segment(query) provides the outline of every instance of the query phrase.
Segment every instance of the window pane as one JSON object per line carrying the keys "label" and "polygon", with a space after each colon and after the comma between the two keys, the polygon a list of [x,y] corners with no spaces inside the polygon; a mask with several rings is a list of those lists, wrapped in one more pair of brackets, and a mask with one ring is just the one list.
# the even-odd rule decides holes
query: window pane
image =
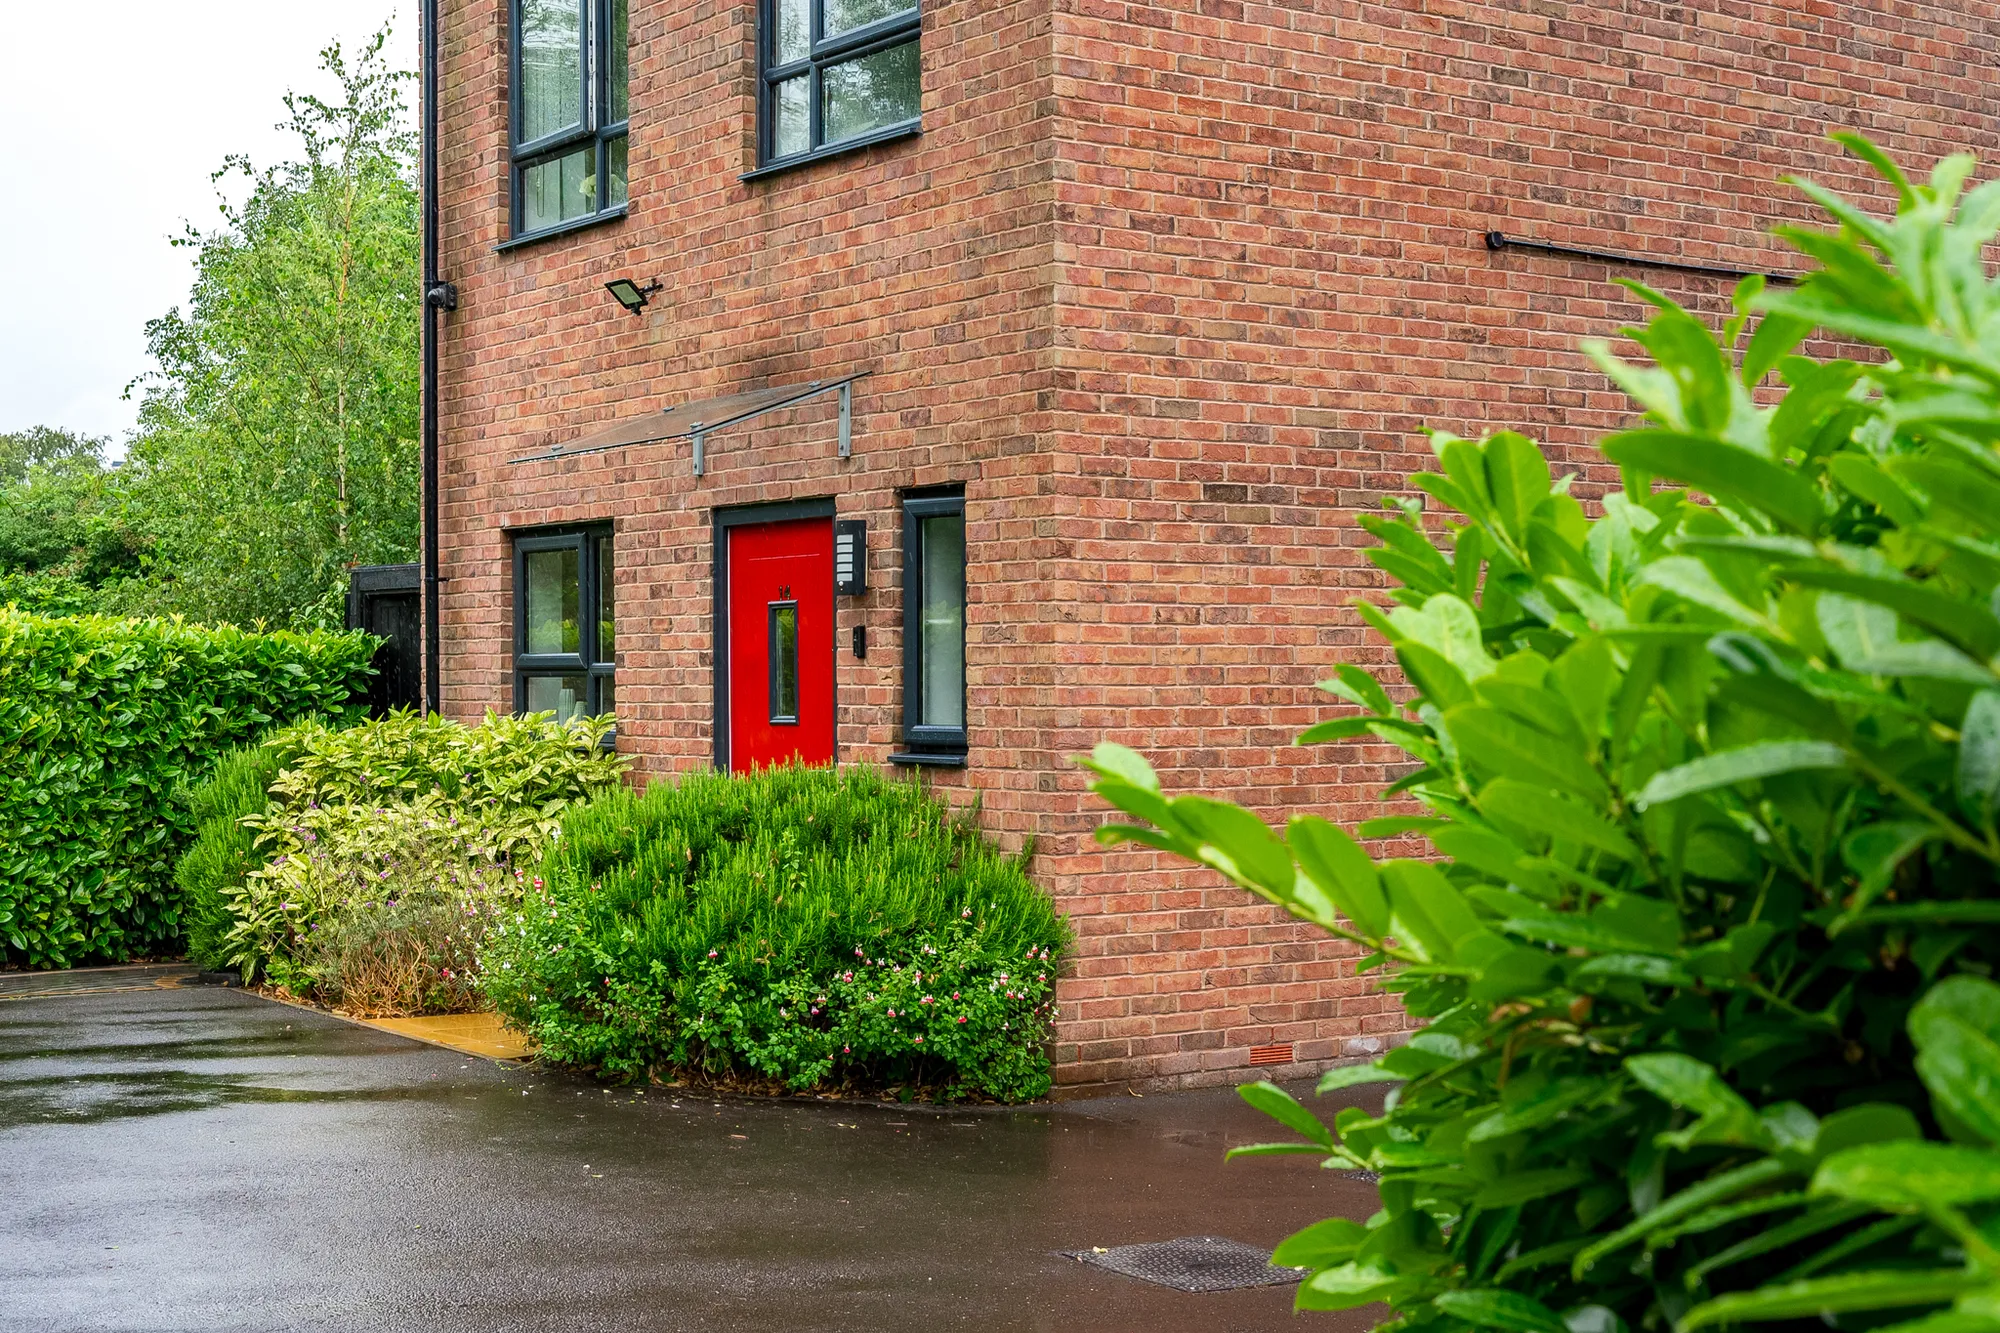
{"label": "window pane", "polygon": [[773,63],[781,65],[805,58],[810,50],[809,0],[773,0],[776,22],[773,38]]}
{"label": "window pane", "polygon": [[628,0],[610,0],[608,32],[605,38],[608,46],[606,66],[608,112],[604,124],[614,124],[626,120],[629,112]]}
{"label": "window pane", "polygon": [[519,0],[521,30],[519,34],[521,142],[531,141],[579,123],[582,83],[582,52],[580,10],[577,0]]}
{"label": "window pane", "polygon": [[772,92],[772,109],[774,120],[772,142],[772,157],[780,158],[803,152],[809,148],[808,91],[810,76],[801,75],[776,84]]}
{"label": "window pane", "polygon": [[596,662],[611,663],[615,661],[614,602],[612,543],[610,537],[597,538],[596,575],[598,597]]}
{"label": "window pane", "polygon": [[614,681],[612,677],[600,675],[597,679],[598,695],[598,714],[603,715],[615,714],[615,698]]}
{"label": "window pane", "polygon": [[594,212],[595,177],[594,162],[596,151],[593,144],[561,157],[529,167],[523,172],[521,232],[530,232]]}
{"label": "window pane", "polygon": [[558,722],[588,715],[587,678],[581,675],[569,676],[529,676],[526,682],[526,712],[554,712]]}
{"label": "window pane", "polygon": [[796,604],[773,604],[770,608],[769,632],[770,678],[770,719],[774,722],[795,723],[798,717],[798,645]]}
{"label": "window pane", "polygon": [[530,654],[571,653],[580,652],[578,551],[573,547],[554,550],[528,552],[524,558],[526,568],[525,611],[525,651]]}
{"label": "window pane", "polygon": [[964,723],[965,559],[964,520],[962,514],[927,517],[920,521],[922,587],[920,591],[921,726],[963,727]]}
{"label": "window pane", "polygon": [[824,69],[823,142],[832,144],[911,119],[918,115],[919,91],[918,43],[912,42]]}
{"label": "window pane", "polygon": [[605,206],[612,207],[627,202],[628,194],[627,138],[620,136],[609,141],[607,147],[609,166],[609,193]]}
{"label": "window pane", "polygon": [[891,15],[908,11],[915,7],[906,0],[826,0],[824,11],[825,37],[831,37]]}

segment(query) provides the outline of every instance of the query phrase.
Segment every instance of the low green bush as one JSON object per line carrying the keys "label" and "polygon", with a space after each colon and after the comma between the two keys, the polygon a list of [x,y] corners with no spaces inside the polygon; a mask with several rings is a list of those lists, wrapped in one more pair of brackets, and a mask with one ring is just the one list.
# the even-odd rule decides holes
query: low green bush
{"label": "low green bush", "polygon": [[308,715],[357,716],[376,641],[366,634],[264,633],[162,620],[44,617],[0,606],[0,903],[0,958],[34,966],[62,966],[157,952],[174,946],[182,932],[172,870],[190,831],[190,819],[174,794],[204,773],[217,755],[274,725]]}
{"label": "low green bush", "polygon": [[206,778],[184,792],[182,803],[195,830],[194,840],[175,866],[174,880],[182,895],[180,916],[188,957],[205,970],[219,970],[229,965],[228,934],[235,922],[229,908],[231,890],[240,888],[250,870],[263,862],[254,850],[254,835],[244,819],[263,812],[268,802],[268,788],[279,772],[279,753],[270,746],[255,744],[227,750]]}
{"label": "low green bush", "polygon": [[889,780],[874,770],[783,767],[748,775],[698,774],[636,794],[618,790],[572,812],[536,871],[520,909],[495,932],[482,955],[483,984],[501,1012],[538,1039],[544,1057],[630,1078],[655,1070],[775,1081],[795,1089],[853,1084],[947,1097],[976,1094],[1003,1100],[1038,1098],[1050,1086],[1046,1050],[1056,967],[1067,935],[1050,899],[971,825],[913,783]]}
{"label": "low green bush", "polygon": [[[240,820],[252,840],[251,868],[221,889],[230,920],[223,947],[230,964],[301,994],[335,1004],[359,995],[372,1013],[445,1003],[424,997],[463,993],[466,947],[444,947],[446,922],[456,930],[478,928],[519,891],[513,862],[537,854],[569,807],[617,783],[627,762],[601,745],[612,723],[606,717],[559,722],[549,713],[488,717],[476,728],[439,717],[403,712],[342,729],[312,719],[274,734],[265,744],[279,770],[267,783],[267,802]],[[219,829],[183,861],[225,860],[240,835]],[[394,928],[370,957],[366,919]],[[405,966],[414,939],[436,943],[420,966]],[[420,907],[436,919],[419,929]]]}
{"label": "low green bush", "polygon": [[[1416,761],[1394,787],[1427,809],[1361,824],[1360,837],[1425,836],[1440,858],[1374,861],[1344,829],[1302,814],[1278,837],[1251,811],[1197,796],[1168,797],[1138,754],[1100,746],[1096,790],[1140,822],[1099,831],[1195,859],[1353,942],[1428,1027],[1369,1066],[1334,1070],[1320,1088],[1390,1083],[1383,1112],[1349,1106],[1328,1125],[1268,1082],[1243,1091],[1300,1137],[1250,1152],[1297,1152],[1380,1173],[1382,1210],[1365,1222],[1331,1218],[1286,1240],[1276,1261],[1312,1267],[1297,1303],[1326,1311],[1386,1302],[1400,1330],[1619,1333],[1756,1321],[1929,1333],[2000,1332],[2000,991],[1980,981],[2000,967],[2000,289],[1982,258],[2000,226],[2000,181],[1963,193],[1972,162],[1950,157],[1916,185],[1865,142],[1846,141],[1887,176],[1901,203],[1888,221],[1808,185],[1839,229],[1784,231],[1818,266],[1789,292],[1745,282],[1720,336],[1662,297],[1648,326],[1628,332],[1654,364],[1632,366],[1592,349],[1647,420],[1602,442],[1623,478],[1594,521],[1525,437],[1433,438],[1441,470],[1414,483],[1456,516],[1437,523],[1415,502],[1368,521],[1396,606],[1361,613],[1391,643],[1412,695],[1347,665],[1325,687],[1360,711],[1316,726],[1302,740],[1378,737]],[[1795,350],[1817,328],[1876,349],[1870,362],[1812,359]],[[1775,369],[1783,395],[1761,405],[1753,392]]]}

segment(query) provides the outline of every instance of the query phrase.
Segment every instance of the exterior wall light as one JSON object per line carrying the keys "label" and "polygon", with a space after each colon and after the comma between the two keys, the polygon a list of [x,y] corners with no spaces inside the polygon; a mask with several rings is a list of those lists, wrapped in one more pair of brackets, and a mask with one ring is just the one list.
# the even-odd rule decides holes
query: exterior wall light
{"label": "exterior wall light", "polygon": [[643,288],[629,279],[621,277],[607,282],[605,287],[628,312],[638,316],[649,303],[649,296],[662,290],[663,284],[658,279]]}

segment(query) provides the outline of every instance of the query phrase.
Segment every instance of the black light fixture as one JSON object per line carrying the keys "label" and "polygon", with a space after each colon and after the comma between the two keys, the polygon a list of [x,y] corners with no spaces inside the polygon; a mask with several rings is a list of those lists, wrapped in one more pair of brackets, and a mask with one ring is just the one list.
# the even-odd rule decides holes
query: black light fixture
{"label": "black light fixture", "polygon": [[648,304],[649,296],[662,290],[664,284],[657,279],[647,286],[641,287],[628,278],[619,277],[606,283],[605,288],[629,312],[637,316]]}

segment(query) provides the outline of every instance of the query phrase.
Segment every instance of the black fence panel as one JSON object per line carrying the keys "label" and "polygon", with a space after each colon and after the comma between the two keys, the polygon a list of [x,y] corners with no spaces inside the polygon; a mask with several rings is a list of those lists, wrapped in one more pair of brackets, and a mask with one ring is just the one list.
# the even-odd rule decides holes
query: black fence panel
{"label": "black fence panel", "polygon": [[418,564],[359,566],[351,568],[346,620],[348,625],[386,638],[373,661],[377,674],[370,687],[370,711],[378,717],[395,708],[421,708],[421,641]]}

